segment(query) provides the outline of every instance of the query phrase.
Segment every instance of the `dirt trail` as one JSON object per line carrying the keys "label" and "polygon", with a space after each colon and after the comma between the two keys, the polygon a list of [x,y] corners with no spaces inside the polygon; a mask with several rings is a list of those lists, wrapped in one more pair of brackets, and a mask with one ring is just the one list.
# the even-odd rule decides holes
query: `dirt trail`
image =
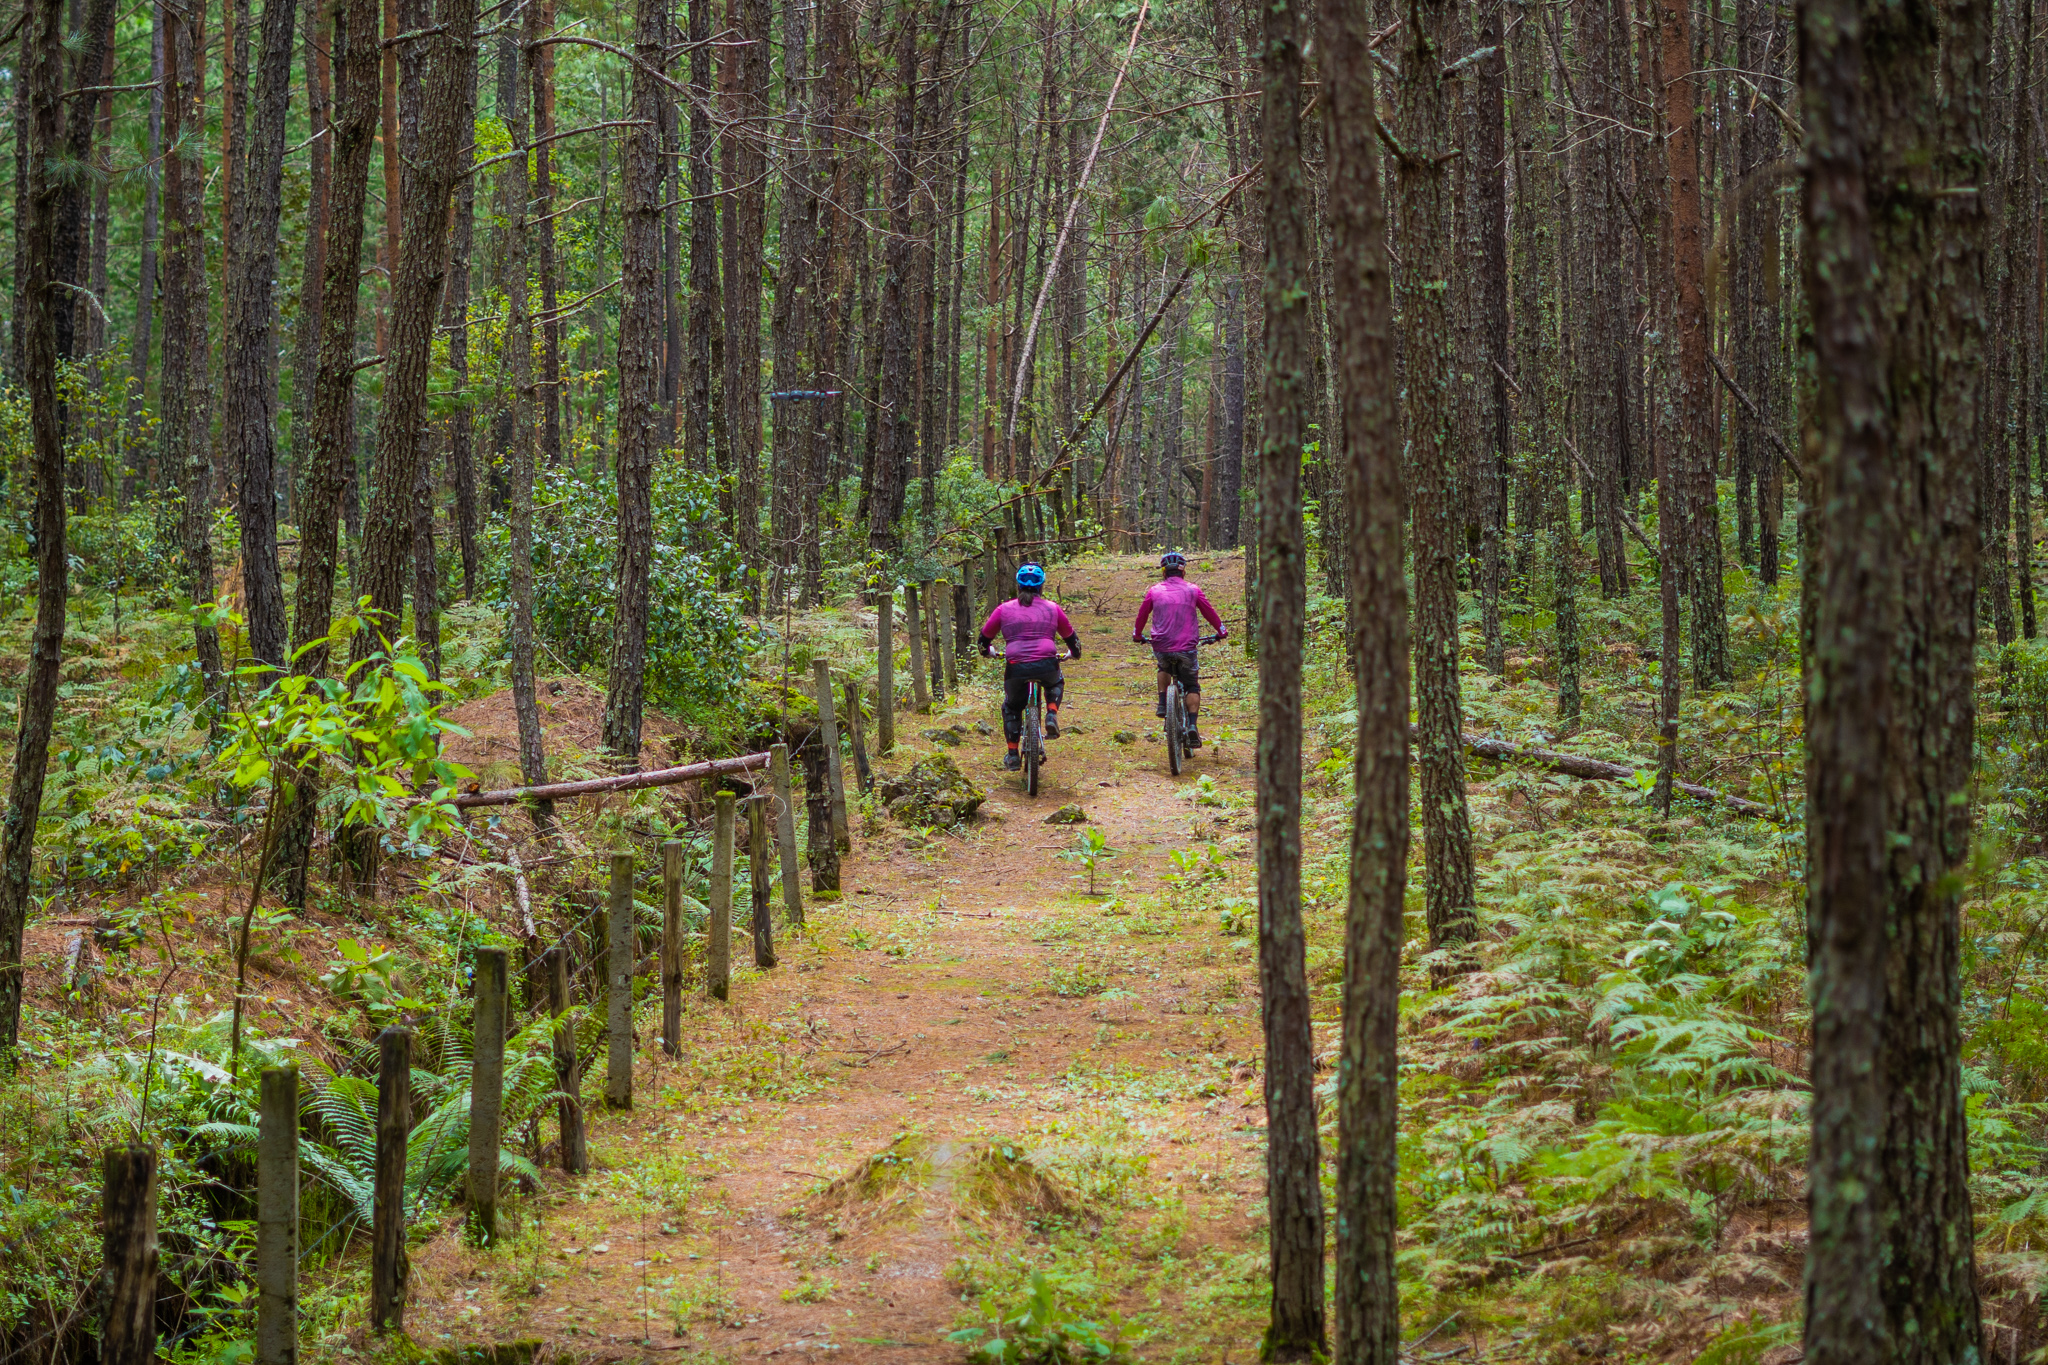
{"label": "dirt trail", "polygon": [[[490,1255],[468,1251],[450,1233],[415,1251],[411,1331],[425,1346],[534,1337],[579,1359],[737,1359],[827,1351],[847,1360],[954,1361],[965,1353],[945,1337],[965,1308],[954,1262],[1039,1242],[1019,1212],[960,1197],[945,1158],[991,1141],[1060,1169],[1108,1171],[1083,1222],[1104,1216],[1161,1266],[1121,1307],[1173,1326],[1174,1348],[1199,1359],[1249,1358],[1256,1338],[1200,1340],[1175,1319],[1187,1283],[1174,1264],[1244,1251],[1261,1191],[1255,960],[1246,938],[1218,934],[1218,897],[1250,894],[1251,672],[1235,644],[1205,652],[1205,747],[1178,780],[1165,774],[1148,652],[1130,644],[1130,620],[1152,573],[1147,560],[1055,571],[1049,588],[1080,628],[1085,655],[1067,666],[1067,705],[1037,799],[1001,771],[996,688],[970,684],[932,717],[898,718],[906,742],[881,766],[894,772],[935,747],[921,732],[959,723],[969,731],[952,756],[991,796],[970,832],[925,834],[858,818],[842,902],[810,905],[808,935],[783,941],[777,968],[738,976],[730,1005],[691,1002],[680,1062],[665,1061],[644,1034],[632,1113],[592,1115],[593,1174],[575,1182],[552,1172],[519,1237]],[[1077,829],[1044,821],[1065,803],[1080,803],[1117,855],[1098,874],[1112,901],[1087,898],[1079,866],[1056,855],[1075,846]],[[824,1189],[908,1132],[927,1143],[918,1181]],[[1234,623],[1242,597],[1241,558],[1198,558],[1195,576]],[[1216,844],[1221,871],[1196,897],[1169,887],[1170,854]]]}

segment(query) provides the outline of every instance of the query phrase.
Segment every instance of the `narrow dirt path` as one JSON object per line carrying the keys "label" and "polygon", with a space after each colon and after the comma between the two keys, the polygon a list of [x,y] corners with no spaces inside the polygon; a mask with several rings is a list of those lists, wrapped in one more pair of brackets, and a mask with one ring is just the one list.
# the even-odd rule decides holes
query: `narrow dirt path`
{"label": "narrow dirt path", "polygon": [[[1256,972],[1250,937],[1220,931],[1252,894],[1250,716],[1256,686],[1236,643],[1205,653],[1206,747],[1178,780],[1165,773],[1148,652],[1130,644],[1130,620],[1153,570],[1129,559],[1055,573],[1050,588],[1082,631],[1084,658],[1067,666],[1066,736],[1052,743],[1045,788],[1035,800],[1002,771],[995,687],[972,684],[931,717],[902,717],[894,771],[936,747],[922,732],[957,725],[968,731],[952,756],[991,796],[971,831],[926,833],[858,816],[843,901],[810,906],[808,935],[782,943],[779,967],[739,975],[730,1005],[692,1002],[679,1063],[642,1055],[632,1113],[592,1117],[593,1174],[577,1182],[553,1174],[507,1247],[476,1254],[445,1234],[415,1252],[411,1331],[425,1346],[532,1338],[580,1360],[752,1358],[818,1352],[885,1361],[961,1360],[964,1348],[945,1339],[967,1307],[962,1291],[1012,1252],[1044,1251],[1059,1226],[1100,1246],[1105,1291],[1139,1329],[1172,1327],[1148,1358],[1250,1359],[1256,1327],[1213,1282],[1240,1272],[1262,1195]],[[1056,1219],[954,1197],[944,1154],[991,1142],[1049,1172],[1069,1201]],[[1078,803],[1115,852],[1098,874],[1104,896],[1089,898],[1080,865],[1060,858],[1079,830],[1044,821],[1065,803]],[[907,1133],[924,1157],[918,1182],[897,1189],[873,1179],[827,1188]],[[1241,560],[1215,555],[1194,573],[1230,618],[1242,595]],[[1196,853],[1203,867],[1176,885],[1171,854]]]}

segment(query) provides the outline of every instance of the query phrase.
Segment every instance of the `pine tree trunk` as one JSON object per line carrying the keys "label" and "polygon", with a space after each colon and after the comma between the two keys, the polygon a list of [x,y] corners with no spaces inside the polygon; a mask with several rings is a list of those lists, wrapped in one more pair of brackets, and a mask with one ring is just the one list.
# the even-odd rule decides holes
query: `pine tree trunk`
{"label": "pine tree trunk", "polygon": [[[1693,664],[1696,687],[1718,687],[1731,679],[1716,481],[1718,449],[1710,388],[1715,382],[1709,371],[1710,322],[1706,297],[1706,246],[1702,210],[1690,16],[1685,0],[1662,0],[1664,96],[1677,356],[1679,448],[1674,454],[1680,494],[1684,500],[1685,550],[1689,560],[1684,578],[1690,589]],[[1663,666],[1675,671],[1675,657]]]}
{"label": "pine tree trunk", "polygon": [[57,699],[67,607],[65,452],[57,395],[58,361],[55,309],[56,218],[64,197],[62,182],[48,173],[59,152],[61,96],[65,80],[62,0],[40,0],[24,17],[28,122],[32,143],[25,197],[30,216],[21,226],[23,263],[21,327],[34,459],[37,605],[30,657],[21,685],[14,760],[4,820],[0,820],[0,1010],[0,1055],[16,1056],[23,995],[23,935],[31,897],[32,860]]}
{"label": "pine tree trunk", "polygon": [[[166,242],[161,438],[163,471],[179,480],[183,496],[182,529],[186,595],[197,605],[214,600],[211,534],[212,470],[204,408],[209,379],[203,209],[204,171],[199,152],[203,142],[203,8],[194,0],[189,10],[168,9],[166,62],[168,89],[165,140],[171,150],[164,167]],[[195,622],[196,653],[210,709],[223,694],[224,674],[218,633],[210,623]]]}
{"label": "pine tree trunk", "polygon": [[[509,360],[510,422],[508,521],[508,584],[512,607],[507,638],[522,780],[529,786],[547,782],[546,758],[537,700],[536,671],[535,581],[533,571],[533,531],[536,452],[532,370],[533,320],[529,311],[528,220],[534,193],[524,155],[508,161],[501,179],[501,210],[506,216],[505,277],[508,306],[506,354]],[[542,33],[538,6],[532,6],[524,19],[525,47],[501,49],[501,62],[513,61],[508,129],[514,150],[529,147],[528,111],[521,102],[518,63]],[[534,813],[543,829],[553,825],[552,802],[543,802]]]}
{"label": "pine tree trunk", "polygon": [[1260,459],[1260,573],[1258,789],[1259,958],[1265,1055],[1264,1094],[1268,1118],[1266,1152],[1272,1311],[1262,1350],[1266,1360],[1310,1360],[1325,1352],[1324,1233],[1310,1000],[1306,972],[1300,877],[1302,649],[1306,602],[1306,560],[1300,480],[1304,446],[1312,415],[1307,200],[1301,149],[1302,18],[1296,6],[1284,3],[1265,6],[1262,152],[1266,171],[1266,435]]}
{"label": "pine tree trunk", "polygon": [[[451,197],[458,177],[468,172],[466,152],[472,122],[476,0],[443,0],[436,24],[446,32],[414,42],[431,50],[431,67],[422,80],[418,144],[409,148],[401,200],[403,220],[392,283],[387,345],[370,502],[364,536],[362,594],[369,597],[370,620],[391,638],[398,637],[411,551],[412,517],[410,505],[418,468],[427,444],[427,393],[432,339],[448,271]],[[358,660],[379,647],[374,631],[358,636],[353,651]]]}
{"label": "pine tree trunk", "polygon": [[[164,70],[165,18],[161,5],[151,10],[151,43],[149,108],[146,149],[147,162],[158,171],[145,179],[135,331],[131,347],[132,384],[127,420],[131,440],[145,413],[154,317],[157,306],[158,241],[161,209],[163,121],[165,99]],[[132,496],[136,484],[132,468],[123,472],[123,500]],[[147,480],[153,490],[161,486],[157,476]]]}
{"label": "pine tree trunk", "polygon": [[1408,607],[1404,562],[1402,456],[1396,434],[1393,317],[1384,198],[1377,165],[1371,15],[1365,0],[1326,0],[1319,16],[1328,147],[1331,303],[1344,441],[1338,463],[1342,501],[1324,512],[1345,519],[1349,653],[1358,715],[1345,936],[1342,1048],[1339,1059],[1335,1306],[1337,1359],[1352,1365],[1399,1365],[1401,1328],[1395,1255],[1398,1112],[1398,1004],[1409,830]]}
{"label": "pine tree trunk", "polygon": [[309,129],[309,208],[293,342],[290,470],[288,499],[294,521],[303,516],[299,483],[310,470],[315,388],[321,333],[321,301],[325,254],[331,214],[332,112],[329,86],[330,51],[322,40],[321,5],[301,5]]}
{"label": "pine tree trunk", "polygon": [[[529,47],[527,68],[532,84],[533,161],[535,190],[531,222],[541,303],[541,372],[537,392],[540,404],[540,457],[550,469],[563,463],[561,357],[562,320],[558,313],[559,270],[554,209],[553,142],[547,140],[555,131],[554,47]],[[556,26],[554,0],[534,0],[540,7],[540,33],[551,34]]]}
{"label": "pine tree trunk", "polygon": [[621,303],[618,347],[617,564],[614,621],[602,741],[629,768],[640,754],[653,534],[651,492],[653,467],[662,434],[659,363],[662,331],[660,155],[657,105],[665,96],[654,72],[661,68],[666,12],[663,0],[637,0],[630,117],[646,124],[630,128],[625,139]]}
{"label": "pine tree trunk", "polygon": [[[63,177],[56,211],[53,278],[62,283],[53,302],[59,359],[82,359],[90,332],[91,301],[81,292],[89,282],[89,173]],[[99,84],[113,35],[116,12],[114,0],[90,0],[83,17],[81,48],[69,72],[70,88],[85,88]],[[65,103],[62,153],[77,167],[90,166],[98,100],[78,97]]]}
{"label": "pine tree trunk", "polygon": [[232,282],[227,294],[235,309],[224,335],[223,429],[229,467],[239,472],[238,500],[242,581],[250,652],[257,661],[284,670],[288,630],[277,544],[274,354],[277,348],[274,293],[292,51],[298,14],[296,0],[265,0],[255,98],[240,132],[241,175],[233,198],[227,266]]}
{"label": "pine tree trunk", "polygon": [[[470,356],[469,308],[475,231],[476,175],[463,175],[454,190],[454,215],[447,290],[443,308],[443,324],[449,333],[448,362],[456,390],[448,417],[447,458],[455,502],[455,526],[463,579],[462,598],[474,601],[477,593],[479,515],[474,448],[474,412],[469,394]],[[473,110],[477,100],[475,63],[471,66],[470,104]]]}
{"label": "pine tree trunk", "polygon": [[[782,42],[786,149],[781,179],[778,265],[771,320],[772,389],[785,393],[817,389],[806,345],[811,330],[810,301],[815,292],[816,198],[812,181],[813,159],[808,148],[810,116],[805,97],[808,87],[809,12],[805,6],[784,4]],[[777,602],[796,585],[791,581],[803,558],[802,548],[816,519],[806,517],[806,508],[816,497],[808,493],[812,415],[817,400],[785,398],[771,406],[771,523],[774,542],[772,581]]]}
{"label": "pine tree trunk", "polygon": [[1973,412],[1983,351],[1987,153],[1983,91],[1991,25],[1989,0],[1946,5],[1938,38],[1932,18],[1853,0],[1802,0],[1798,62],[1806,120],[1803,260],[1815,378],[1807,473],[1814,481],[1803,598],[1809,603],[1807,916],[1813,1017],[1809,1253],[1806,1266],[1805,1359],[1815,1365],[1881,1360],[1923,1365],[1980,1358],[1985,1343],[1973,1266],[1974,1238],[1961,1081],[1958,893],[1969,848],[1974,716]]}
{"label": "pine tree trunk", "polygon": [[1501,48],[1504,0],[1478,0],[1477,48],[1493,48],[1494,54],[1476,61],[1475,157],[1465,163],[1474,181],[1480,247],[1478,295],[1480,371],[1473,377],[1479,392],[1478,479],[1474,509],[1482,519],[1479,582],[1482,610],[1483,666],[1497,677],[1506,670],[1501,600],[1504,585],[1509,476],[1512,448],[1507,368],[1512,362],[1509,336],[1505,138],[1506,53]]}
{"label": "pine tree trunk", "polygon": [[1454,358],[1447,284],[1452,270],[1447,168],[1453,135],[1448,85],[1443,74],[1455,10],[1453,0],[1413,0],[1401,38],[1398,181],[1403,335],[1407,399],[1402,409],[1412,471],[1416,613],[1414,664],[1420,730],[1419,753],[1425,850],[1426,917],[1431,952],[1451,949],[1456,961],[1476,934],[1473,866],[1463,758],[1456,560],[1457,503],[1453,387]]}
{"label": "pine tree trunk", "polygon": [[767,159],[761,142],[767,136],[766,107],[769,78],[770,22],[768,0],[731,0],[730,23],[743,45],[728,51],[729,115],[736,123],[725,131],[729,201],[725,209],[724,349],[725,353],[724,415],[734,481],[734,514],[738,548],[749,569],[765,567],[760,540],[762,400],[760,309],[765,257]]}
{"label": "pine tree trunk", "polygon": [[710,419],[714,388],[713,339],[719,308],[717,204],[710,117],[707,111],[711,98],[709,0],[688,0],[687,35],[691,45],[688,132],[690,215],[688,349],[683,431],[685,460],[691,469],[702,473],[711,470]]}
{"label": "pine tree trunk", "polygon": [[[338,564],[342,497],[354,462],[355,349],[370,159],[378,118],[378,21],[376,0],[352,0],[334,12],[330,41],[336,84],[331,134],[334,145],[320,303],[320,339],[310,401],[310,428],[299,481],[299,554],[292,636],[294,672],[310,677],[324,676],[330,660],[324,640],[331,628]],[[295,907],[305,905],[317,794],[313,769],[296,774],[296,795],[280,815],[273,865],[279,869],[281,903]]]}
{"label": "pine tree trunk", "polygon": [[914,154],[919,71],[917,39],[921,9],[903,17],[895,61],[901,88],[896,98],[894,139],[888,172],[888,237],[884,245],[885,271],[880,300],[881,341],[878,404],[875,419],[879,438],[868,510],[870,547],[880,554],[893,554],[899,545],[897,526],[903,508],[907,479],[915,459],[914,348],[916,321],[912,313],[915,224],[913,220]]}

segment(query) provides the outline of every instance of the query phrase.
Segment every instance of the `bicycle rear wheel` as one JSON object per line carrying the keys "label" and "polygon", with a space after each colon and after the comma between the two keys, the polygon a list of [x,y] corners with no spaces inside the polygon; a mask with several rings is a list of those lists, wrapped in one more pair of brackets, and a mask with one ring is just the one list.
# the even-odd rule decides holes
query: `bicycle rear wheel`
{"label": "bicycle rear wheel", "polygon": [[1039,793],[1040,777],[1040,766],[1043,753],[1042,724],[1042,707],[1038,688],[1034,685],[1025,717],[1025,727],[1021,745],[1027,794],[1034,797]]}
{"label": "bicycle rear wheel", "polygon": [[1168,765],[1170,773],[1177,776],[1181,771],[1183,759],[1182,744],[1184,732],[1184,717],[1180,684],[1176,681],[1168,684],[1163,725]]}

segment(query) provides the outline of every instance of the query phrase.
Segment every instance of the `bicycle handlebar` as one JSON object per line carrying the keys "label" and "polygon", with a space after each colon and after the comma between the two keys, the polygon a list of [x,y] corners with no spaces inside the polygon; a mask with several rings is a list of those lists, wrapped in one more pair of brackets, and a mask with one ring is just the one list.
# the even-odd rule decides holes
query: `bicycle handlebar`
{"label": "bicycle handlebar", "polygon": [[[1198,637],[1198,644],[1213,644],[1218,643],[1224,638],[1220,633]],[[1148,635],[1136,642],[1149,645],[1154,643],[1154,636]]]}

